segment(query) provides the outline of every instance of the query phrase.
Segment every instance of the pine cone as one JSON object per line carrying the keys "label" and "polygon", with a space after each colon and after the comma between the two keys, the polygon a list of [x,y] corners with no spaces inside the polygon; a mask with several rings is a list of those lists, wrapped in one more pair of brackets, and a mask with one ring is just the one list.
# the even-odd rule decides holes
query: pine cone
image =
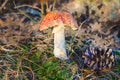
{"label": "pine cone", "polygon": [[85,65],[91,69],[97,71],[99,71],[105,69],[111,69],[114,65],[115,67],[115,55],[112,50],[113,49],[107,48],[108,49],[104,48],[105,49],[96,47],[89,47],[91,48],[87,48],[83,54],[82,57],[84,61],[84,65]]}

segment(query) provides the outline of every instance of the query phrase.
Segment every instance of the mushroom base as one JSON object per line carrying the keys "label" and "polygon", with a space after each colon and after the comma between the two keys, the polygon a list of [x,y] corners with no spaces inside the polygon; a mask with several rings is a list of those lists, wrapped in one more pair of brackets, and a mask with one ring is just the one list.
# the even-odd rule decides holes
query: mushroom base
{"label": "mushroom base", "polygon": [[53,30],[54,36],[54,53],[55,57],[59,58],[63,60],[69,59],[68,58],[66,52],[65,39],[64,30],[64,26],[62,25],[57,27],[56,26]]}

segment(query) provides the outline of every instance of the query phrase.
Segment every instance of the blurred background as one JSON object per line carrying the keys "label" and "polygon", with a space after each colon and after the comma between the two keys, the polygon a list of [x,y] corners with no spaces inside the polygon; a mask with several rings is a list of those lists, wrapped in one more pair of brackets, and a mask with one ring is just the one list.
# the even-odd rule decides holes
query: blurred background
{"label": "blurred background", "polygon": [[[120,78],[120,43],[120,0],[0,0],[0,80],[90,80],[88,79],[95,80],[119,80]],[[48,29],[40,32],[39,27],[40,23],[48,12],[51,11],[56,11],[54,10],[62,11],[66,11],[72,14],[79,26],[79,30],[75,31],[68,29],[65,30],[65,34],[66,44],[67,51],[71,60],[69,63],[65,61],[62,61],[54,57],[53,52],[53,38],[52,29]],[[116,56],[117,64],[113,69],[106,71],[97,73],[93,71],[88,68],[81,68],[81,62],[82,50],[90,46],[94,46],[101,47],[103,48],[108,47],[113,49]]]}

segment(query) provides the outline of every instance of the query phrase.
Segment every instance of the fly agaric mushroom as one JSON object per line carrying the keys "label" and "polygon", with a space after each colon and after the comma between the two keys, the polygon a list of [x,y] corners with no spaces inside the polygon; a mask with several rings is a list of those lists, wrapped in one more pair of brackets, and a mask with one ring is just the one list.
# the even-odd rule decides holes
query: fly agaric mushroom
{"label": "fly agaric mushroom", "polygon": [[66,51],[65,40],[65,36],[64,31],[66,26],[70,26],[73,30],[77,30],[78,28],[77,22],[75,20],[71,14],[67,12],[63,12],[55,11],[53,12],[49,12],[45,17],[41,23],[40,26],[40,30],[44,30],[49,28],[50,27],[54,27],[52,33],[54,33],[54,52],[53,52],[55,56],[56,57],[61,59],[64,60],[68,59]]}

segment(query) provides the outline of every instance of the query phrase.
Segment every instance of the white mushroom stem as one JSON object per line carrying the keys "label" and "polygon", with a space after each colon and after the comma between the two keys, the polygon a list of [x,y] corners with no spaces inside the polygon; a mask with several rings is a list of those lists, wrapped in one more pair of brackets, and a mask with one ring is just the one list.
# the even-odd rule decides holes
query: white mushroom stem
{"label": "white mushroom stem", "polygon": [[65,38],[64,31],[65,28],[63,24],[61,25],[60,25],[56,27],[55,26],[53,30],[54,36],[54,53],[55,57],[59,58],[63,60],[68,59],[66,52]]}

